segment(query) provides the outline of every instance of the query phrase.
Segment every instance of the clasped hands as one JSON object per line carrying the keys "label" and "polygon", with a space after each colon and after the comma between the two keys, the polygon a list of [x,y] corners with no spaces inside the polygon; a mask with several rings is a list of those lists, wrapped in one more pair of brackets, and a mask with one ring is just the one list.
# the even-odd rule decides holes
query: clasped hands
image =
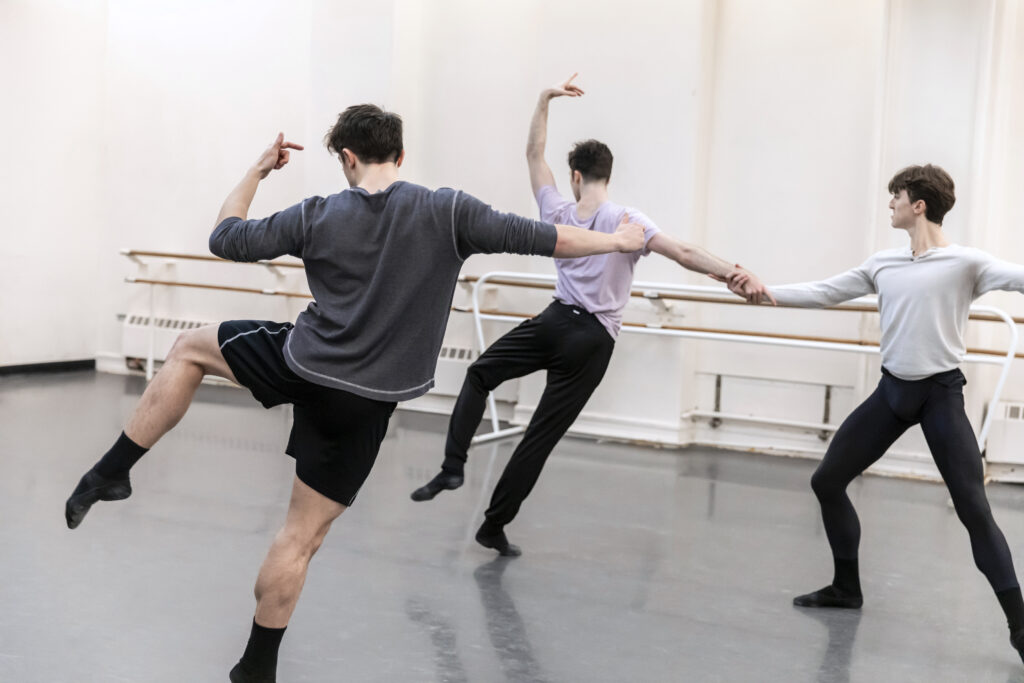
{"label": "clasped hands", "polygon": [[709,273],[709,276],[718,281],[725,283],[730,291],[743,298],[749,303],[760,304],[764,301],[769,301],[773,306],[778,304],[767,287],[752,273],[737,264],[735,268],[724,276]]}

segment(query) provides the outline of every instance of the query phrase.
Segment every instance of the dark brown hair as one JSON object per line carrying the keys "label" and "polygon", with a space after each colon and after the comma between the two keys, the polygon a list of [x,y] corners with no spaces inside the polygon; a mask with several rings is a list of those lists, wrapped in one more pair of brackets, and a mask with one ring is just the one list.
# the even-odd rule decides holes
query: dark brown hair
{"label": "dark brown hair", "polygon": [[893,176],[888,185],[889,192],[895,195],[905,189],[912,203],[922,199],[926,205],[926,218],[930,221],[941,225],[945,215],[953,206],[955,202],[954,182],[949,174],[938,166],[928,164],[923,166],[915,165],[906,167]]}
{"label": "dark brown hair", "polygon": [[568,155],[568,163],[571,171],[579,171],[585,181],[610,180],[613,158],[611,151],[606,145],[596,140],[591,139],[576,143]]}
{"label": "dark brown hair", "polygon": [[372,104],[352,105],[339,114],[337,121],[324,137],[324,142],[328,149],[340,157],[342,149],[348,148],[362,163],[381,163],[397,161],[403,149],[402,134],[402,118],[395,113],[387,112]]}

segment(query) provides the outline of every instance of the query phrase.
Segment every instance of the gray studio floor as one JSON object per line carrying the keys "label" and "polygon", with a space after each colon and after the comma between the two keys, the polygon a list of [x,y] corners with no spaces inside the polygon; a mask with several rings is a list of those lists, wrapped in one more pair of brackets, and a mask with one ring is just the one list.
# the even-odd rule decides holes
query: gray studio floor
{"label": "gray studio floor", "polygon": [[[435,472],[443,442],[443,419],[398,412],[371,478],[318,554],[282,648],[279,681],[455,682],[548,681],[1024,681],[1024,667],[1009,646],[997,603],[971,561],[967,538],[948,505],[942,486],[868,476],[850,487],[864,526],[862,561],[866,599],[863,613],[800,611],[790,605],[792,596],[828,582],[830,562],[816,504],[807,485],[812,462],[703,450],[665,451],[573,439],[563,440],[509,535],[525,548],[523,557],[505,562],[469,541],[494,478],[510,452],[509,443],[473,452],[467,485],[430,503],[412,503],[407,494]],[[99,504],[75,533],[64,528],[62,503],[82,471],[110,444],[142,388],[139,379],[84,373],[0,377],[0,681],[5,683],[118,682],[224,682],[247,637],[253,606],[251,583],[287,503],[292,461],[281,455],[287,434],[287,410],[264,411],[241,390],[203,386],[189,415],[134,471],[135,496],[124,503]],[[1024,489],[993,485],[989,495],[1019,561],[1024,562]]]}

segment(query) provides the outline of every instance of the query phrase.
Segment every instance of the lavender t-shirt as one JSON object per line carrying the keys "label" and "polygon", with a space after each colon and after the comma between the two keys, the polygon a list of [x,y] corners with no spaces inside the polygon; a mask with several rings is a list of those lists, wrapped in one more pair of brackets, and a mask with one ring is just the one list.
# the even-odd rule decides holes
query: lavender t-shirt
{"label": "lavender t-shirt", "polygon": [[573,259],[554,259],[558,277],[554,297],[564,303],[578,306],[595,315],[614,339],[618,336],[622,321],[622,310],[629,301],[634,269],[639,258],[650,253],[648,242],[660,230],[647,216],[633,208],[629,208],[607,201],[600,205],[595,213],[585,220],[579,220],[576,211],[576,203],[560,195],[554,186],[548,185],[539,189],[536,196],[542,221],[568,225],[606,233],[615,233],[624,213],[628,212],[631,221],[643,225],[645,241],[643,249],[630,253],[612,253]]}

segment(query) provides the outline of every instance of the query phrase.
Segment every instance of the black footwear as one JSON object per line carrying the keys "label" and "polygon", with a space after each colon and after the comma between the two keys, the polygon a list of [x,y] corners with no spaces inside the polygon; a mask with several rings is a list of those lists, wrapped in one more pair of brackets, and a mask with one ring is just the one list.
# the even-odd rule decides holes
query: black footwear
{"label": "black footwear", "polygon": [[861,595],[849,593],[830,585],[816,591],[793,598],[793,605],[801,607],[823,607],[857,609],[862,607],[863,599]]}
{"label": "black footwear", "polygon": [[464,476],[460,474],[449,473],[443,470],[425,485],[415,490],[411,495],[411,499],[418,502],[431,500],[439,493],[444,490],[453,490],[459,488],[464,482]]}
{"label": "black footwear", "polygon": [[241,661],[233,667],[229,674],[230,683],[276,683],[276,676],[256,676],[243,669]]}
{"label": "black footwear", "polygon": [[1024,628],[1010,633],[1010,644],[1018,651],[1023,663],[1024,661]]}
{"label": "black footwear", "polygon": [[75,490],[66,502],[65,515],[68,528],[73,529],[78,527],[93,504],[99,501],[113,501],[127,499],[132,493],[130,481],[127,477],[123,479],[107,479],[90,469],[81,479]]}
{"label": "black footwear", "polygon": [[486,522],[477,533],[475,537],[476,541],[485,547],[497,550],[501,556],[512,557],[516,557],[521,555],[522,551],[520,547],[509,542],[504,532],[500,530],[495,533],[488,529]]}

